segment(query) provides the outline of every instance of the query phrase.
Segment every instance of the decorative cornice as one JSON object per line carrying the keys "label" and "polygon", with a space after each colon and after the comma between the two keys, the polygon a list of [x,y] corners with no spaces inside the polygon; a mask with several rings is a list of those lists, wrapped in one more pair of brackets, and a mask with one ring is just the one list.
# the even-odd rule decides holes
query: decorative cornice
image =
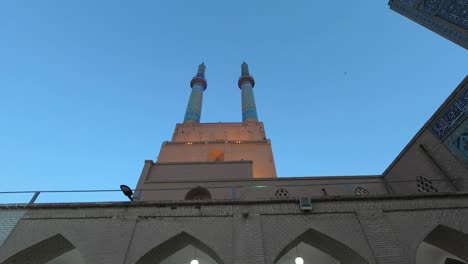
{"label": "decorative cornice", "polygon": [[193,88],[194,84],[196,83],[200,83],[202,85],[203,89],[203,91],[205,91],[207,87],[207,83],[206,79],[203,79],[205,78],[194,76],[196,77],[193,77],[190,83],[191,88]]}
{"label": "decorative cornice", "polygon": [[252,85],[252,89],[255,85],[255,81],[253,77],[251,76],[243,76],[239,78],[238,83],[238,87],[241,89],[243,83],[247,81],[251,83]]}

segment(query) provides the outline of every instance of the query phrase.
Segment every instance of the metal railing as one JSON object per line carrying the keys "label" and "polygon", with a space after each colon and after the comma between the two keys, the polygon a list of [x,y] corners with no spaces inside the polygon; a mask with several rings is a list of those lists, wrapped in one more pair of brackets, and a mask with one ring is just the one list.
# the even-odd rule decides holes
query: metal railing
{"label": "metal railing", "polygon": [[[244,194],[248,193],[252,194],[269,191],[270,195],[262,198],[257,196],[254,200],[271,199],[275,199],[274,192],[280,188],[288,190],[290,195],[286,198],[298,198],[306,195],[294,196],[295,188],[299,188],[303,189],[308,187],[319,195],[308,195],[312,197],[329,196],[353,196],[355,187],[363,187],[369,190],[369,195],[376,195],[394,194],[389,185],[394,187],[398,184],[412,184],[414,188],[414,193],[417,193],[417,185],[418,181],[414,180],[376,181],[369,180],[358,181],[319,183],[295,184],[271,185],[260,185],[252,182],[248,185],[208,185],[203,187],[212,192],[221,189],[225,189],[225,193],[230,193],[229,197],[225,197],[221,199],[215,197],[211,200],[234,200],[247,199]],[[97,189],[95,190],[44,190],[22,191],[4,191],[0,192],[0,204],[12,204],[31,205],[37,203],[38,199],[44,196],[57,195],[67,195],[63,199],[44,199],[39,203],[56,203],[79,202],[108,202],[127,201],[128,199],[122,194],[120,189]],[[141,192],[188,192],[193,187],[158,188],[148,189],[134,189],[135,195]],[[447,180],[441,179],[432,179],[431,181],[439,188],[440,192],[456,192],[456,190],[446,190],[451,188],[449,185],[441,189],[441,183],[447,182]],[[16,200],[12,202],[2,199],[8,195],[22,195],[21,201]],[[105,198],[100,198],[95,195],[83,198],[83,194],[106,194]],[[330,186],[341,186],[345,188],[338,192],[335,189],[328,189],[333,191],[326,191]],[[384,191],[375,192],[371,185],[380,185],[379,189]],[[466,181],[463,179],[458,179],[455,181]]]}

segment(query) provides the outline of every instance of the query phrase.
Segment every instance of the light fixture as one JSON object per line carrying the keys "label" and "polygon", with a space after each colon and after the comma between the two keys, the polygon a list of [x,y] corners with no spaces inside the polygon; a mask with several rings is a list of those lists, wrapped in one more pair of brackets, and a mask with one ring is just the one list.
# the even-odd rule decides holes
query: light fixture
{"label": "light fixture", "polygon": [[[300,257],[297,257],[295,260],[295,264],[304,264],[304,260]],[[198,264],[197,262],[196,264]]]}
{"label": "light fixture", "polygon": [[132,194],[133,196],[133,192],[130,187],[129,187],[125,185],[120,185],[120,188],[125,196],[126,196],[131,200],[129,201],[133,201]]}
{"label": "light fixture", "polygon": [[197,259],[197,249],[198,248],[194,247],[194,258],[195,259],[191,260],[190,264],[199,264],[198,260]]}
{"label": "light fixture", "polygon": [[300,209],[303,211],[308,211],[312,210],[312,208],[311,199],[308,197],[301,197],[299,200]]}
{"label": "light fixture", "polygon": [[304,264],[304,261],[302,257],[298,257],[300,256],[299,250],[299,246],[301,244],[296,245],[296,255],[299,256],[295,258],[295,264]]}

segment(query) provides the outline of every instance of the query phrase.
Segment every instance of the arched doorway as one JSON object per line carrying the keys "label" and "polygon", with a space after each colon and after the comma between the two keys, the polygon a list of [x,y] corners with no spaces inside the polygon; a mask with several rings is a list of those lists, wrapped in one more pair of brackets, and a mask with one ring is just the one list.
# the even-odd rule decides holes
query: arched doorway
{"label": "arched doorway", "polygon": [[461,264],[468,264],[468,234],[443,225],[439,225],[427,235],[418,247],[416,254],[416,264]]}
{"label": "arched doorway", "polygon": [[296,258],[300,257],[304,263],[331,264],[339,264],[337,263],[346,264],[346,263],[353,264],[368,264],[368,261],[352,249],[340,242],[324,234],[312,229],[309,229],[291,242],[279,253],[275,260],[274,264],[280,264],[301,263],[300,260],[296,263]]}
{"label": "arched doorway", "polygon": [[73,246],[73,244],[60,234],[57,234],[22,250],[5,260],[2,264],[28,264],[32,263],[37,264],[57,264],[61,263],[74,264],[83,264],[85,263],[81,256],[80,252]]}
{"label": "arched doorway", "polygon": [[149,251],[136,262],[136,264],[153,264],[157,263],[162,264],[168,264],[177,263],[190,264],[192,260],[196,260],[201,264],[222,264],[223,262],[219,256],[208,246],[199,240],[185,232],[182,232],[159,245]]}

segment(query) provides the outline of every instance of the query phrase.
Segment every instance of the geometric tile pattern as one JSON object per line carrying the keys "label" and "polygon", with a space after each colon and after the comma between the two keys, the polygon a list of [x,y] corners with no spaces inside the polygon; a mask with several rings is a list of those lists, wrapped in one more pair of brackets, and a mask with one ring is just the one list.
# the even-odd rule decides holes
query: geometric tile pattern
{"label": "geometric tile pattern", "polygon": [[435,186],[434,188],[432,181],[426,178],[421,176],[417,176],[417,186],[418,192],[438,192],[438,190]]}
{"label": "geometric tile pattern", "polygon": [[249,118],[253,119],[258,120],[255,101],[254,97],[252,84],[247,81],[242,84],[241,88],[242,100],[242,117],[243,121],[244,121]]}
{"label": "geometric tile pattern", "polygon": [[276,198],[287,198],[289,197],[289,193],[286,189],[282,188],[280,188],[276,190],[275,195]]}
{"label": "geometric tile pattern", "polygon": [[468,0],[446,0],[441,4],[436,16],[443,18],[448,21],[465,29],[468,29]]}
{"label": "geometric tile pattern", "polygon": [[432,132],[442,141],[457,127],[468,117],[468,88],[465,88],[465,90],[455,101],[443,115],[436,121],[432,127]]}
{"label": "geometric tile pattern", "polygon": [[415,8],[421,11],[430,16],[436,16],[444,19],[454,24],[463,28],[468,29],[468,1],[466,0],[407,0],[400,0],[401,3]]}
{"label": "geometric tile pattern", "polygon": [[456,128],[445,141],[444,143],[454,155],[458,158],[468,167],[468,118],[466,118],[461,125]]}
{"label": "geometric tile pattern", "polygon": [[465,30],[468,30],[468,0],[389,0],[390,7],[395,11],[409,18],[444,37],[465,48],[468,49],[468,35]]}
{"label": "geometric tile pattern", "polygon": [[198,123],[200,122],[202,106],[203,92],[203,87],[199,82],[195,82],[193,86],[186,112],[185,114],[184,121],[185,122],[188,120],[192,120],[197,122]]}

